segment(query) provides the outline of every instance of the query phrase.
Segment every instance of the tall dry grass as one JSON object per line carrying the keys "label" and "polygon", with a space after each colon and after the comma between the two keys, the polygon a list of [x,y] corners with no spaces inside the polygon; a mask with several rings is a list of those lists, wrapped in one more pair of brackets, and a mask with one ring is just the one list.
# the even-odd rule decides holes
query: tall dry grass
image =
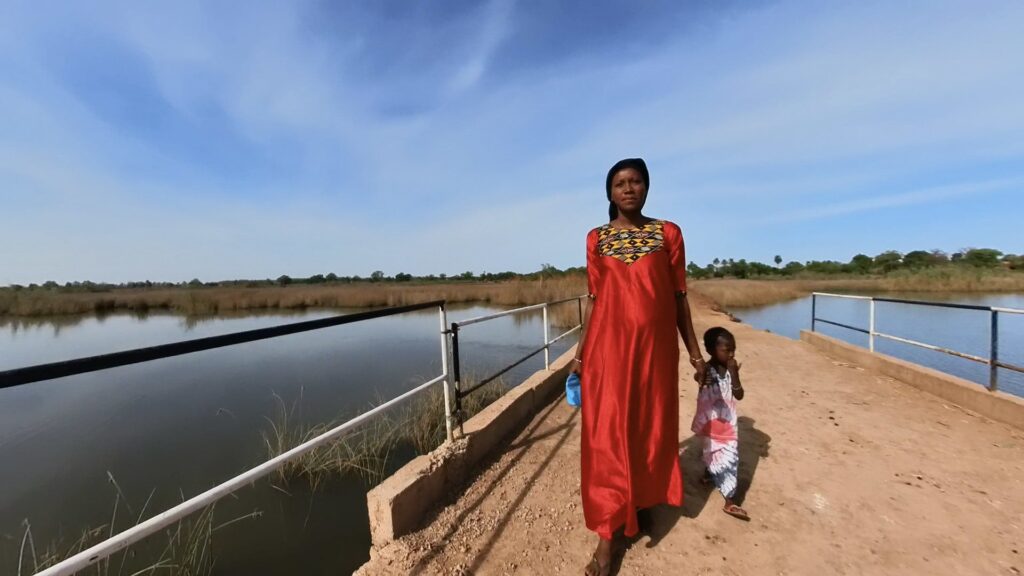
{"label": "tall dry grass", "polygon": [[805,293],[803,288],[791,281],[717,279],[694,281],[690,283],[691,289],[699,294],[709,298],[723,308],[729,308],[759,306],[802,297]]}
{"label": "tall dry grass", "polygon": [[805,277],[790,279],[750,280],[728,279],[701,280],[692,282],[693,290],[713,300],[723,308],[739,308],[765,305],[803,297],[815,291],[861,293],[884,292],[954,293],[1024,292],[1024,274],[1014,272],[992,271],[957,266],[935,268],[912,272],[902,271],[885,276]]}
{"label": "tall dry grass", "polygon": [[537,280],[518,280],[496,283],[378,283],[295,285],[280,287],[225,287],[165,289],[116,289],[108,292],[90,293],[72,293],[44,290],[0,290],[0,316],[53,316],[92,313],[103,314],[121,312],[143,314],[155,311],[166,311],[188,315],[203,315],[272,309],[283,310],[313,308],[355,308],[397,306],[444,299],[451,303],[479,302],[503,306],[521,306],[580,295],[585,292],[585,278],[581,275],[570,275],[565,277]]}
{"label": "tall dry grass", "polygon": [[[522,306],[577,296],[586,292],[586,277],[579,273],[551,279],[468,283],[377,283],[294,285],[283,287],[218,287],[161,289],[123,289],[94,293],[72,293],[44,290],[0,290],[0,322],[27,321],[32,318],[125,312],[143,315],[153,312],[167,312],[191,316],[323,308],[334,309],[398,306],[443,299],[451,303],[481,303],[502,306]],[[725,307],[743,307],[763,305],[804,296],[813,291],[976,293],[987,292],[1024,292],[1024,273],[1001,270],[978,269],[965,266],[946,266],[913,271],[898,271],[885,276],[805,276],[775,279],[720,279],[692,281],[692,287]],[[551,308],[553,325],[569,327],[575,324],[575,303]]]}

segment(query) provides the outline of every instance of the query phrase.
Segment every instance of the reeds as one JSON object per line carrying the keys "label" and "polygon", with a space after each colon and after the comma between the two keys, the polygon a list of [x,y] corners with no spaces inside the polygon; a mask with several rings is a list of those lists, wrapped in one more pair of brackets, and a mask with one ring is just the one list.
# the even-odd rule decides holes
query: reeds
{"label": "reeds", "polygon": [[749,280],[729,279],[702,280],[692,282],[693,289],[726,309],[766,305],[806,296],[815,291],[864,293],[879,292],[964,293],[1007,292],[1024,292],[1024,274],[958,266],[932,268],[916,271],[899,271],[883,276],[811,277],[772,280],[766,279]]}
{"label": "reeds", "polygon": [[717,279],[691,282],[692,289],[696,292],[711,299],[720,306],[727,309],[732,308],[759,306],[802,297],[811,291],[805,289],[795,281],[781,280],[751,280]]}
{"label": "reeds", "polygon": [[[255,511],[218,524],[214,517],[215,504],[182,520],[163,533],[166,540],[156,559],[141,567],[133,564],[141,563],[136,554],[138,544],[104,558],[82,573],[104,576],[167,574],[174,576],[199,576],[212,574],[215,563],[213,551],[213,537],[216,532],[239,521],[260,517],[263,513]],[[15,569],[2,572],[18,576],[36,573],[50,567],[113,536],[120,531],[117,527],[126,512],[136,525],[144,519],[155,490],[151,492],[139,513],[135,514],[113,476],[108,472],[109,480],[116,490],[110,522],[82,530],[78,538],[69,543],[59,536],[41,549],[37,548],[29,520],[22,521],[24,529]],[[157,542],[147,542],[146,547],[153,547]]]}
{"label": "reeds", "polygon": [[[404,449],[422,455],[430,452],[445,440],[446,431],[443,392],[439,384],[422,393],[401,408],[386,412],[348,433],[309,452],[279,469],[278,478],[285,483],[294,478],[306,478],[313,490],[331,475],[358,474],[368,485],[376,484],[385,477],[389,466],[394,464],[392,456]],[[289,406],[279,396],[275,395],[278,404],[275,416],[268,419],[269,427],[263,435],[268,457],[272,458],[343,423],[343,419],[310,425],[298,421],[295,414],[301,403],[301,396]],[[503,394],[508,389],[500,379],[490,383],[463,399],[462,408],[466,418],[478,412]]]}
{"label": "reeds", "polygon": [[[91,313],[100,315],[122,312],[144,315],[155,311],[195,316],[276,310],[301,310],[309,308],[356,308],[396,306],[443,299],[451,303],[481,303],[499,306],[522,306],[577,296],[587,292],[585,275],[571,274],[562,277],[534,280],[513,280],[504,282],[414,283],[381,283],[329,284],[246,287],[159,288],[146,289],[120,288],[104,292],[65,292],[41,289],[16,291],[0,288],[0,317],[51,317]],[[723,279],[694,281],[693,286],[725,307],[757,306],[799,297],[815,290],[840,290],[864,292],[1024,292],[1024,273],[950,265],[912,271],[902,270],[883,276],[802,276],[783,279]],[[551,307],[552,320],[555,325],[572,326],[574,304]]]}
{"label": "reeds", "polygon": [[375,283],[296,285],[281,287],[226,287],[134,289],[120,288],[105,292],[65,292],[41,289],[16,291],[0,288],[0,316],[53,316],[92,313],[101,314],[124,312],[143,314],[155,311],[165,311],[188,315],[208,315],[257,310],[291,310],[311,308],[355,308],[397,306],[444,299],[451,303],[479,302],[502,306],[522,306],[579,295],[585,292],[585,279],[581,274],[538,280],[515,280],[504,282],[427,283]]}

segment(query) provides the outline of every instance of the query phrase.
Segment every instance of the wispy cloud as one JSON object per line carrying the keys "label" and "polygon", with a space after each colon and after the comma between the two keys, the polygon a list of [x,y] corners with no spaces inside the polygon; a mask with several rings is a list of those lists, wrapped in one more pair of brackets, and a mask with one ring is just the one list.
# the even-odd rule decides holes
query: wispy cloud
{"label": "wispy cloud", "polygon": [[788,223],[837,217],[872,211],[944,202],[957,199],[1001,192],[1018,192],[1024,198],[1024,177],[1019,177],[941,186],[877,196],[795,210],[769,217],[769,223]]}
{"label": "wispy cloud", "polygon": [[513,6],[513,0],[493,0],[488,4],[479,28],[478,37],[475,43],[471,46],[468,59],[462,64],[449,84],[452,93],[457,94],[474,87],[481,80],[492,57],[503,41],[508,37],[512,23],[511,19]]}
{"label": "wispy cloud", "polygon": [[[542,261],[565,267],[582,263],[581,238],[605,213],[603,178],[608,165],[620,157],[644,155],[652,166],[651,212],[684,225],[691,257],[703,262],[715,256],[766,258],[781,245],[794,260],[860,251],[858,229],[892,209],[913,205],[929,218],[903,221],[900,241],[940,245],[928,221],[959,216],[975,244],[1009,242],[1011,211],[992,206],[985,226],[966,220],[986,203],[1006,198],[1024,176],[1024,60],[1011,56],[1024,52],[1024,7],[1019,2],[894,4],[860,3],[827,6],[799,1],[684,6],[654,1],[627,13],[611,2],[583,12],[508,0],[469,4],[403,6],[255,2],[241,10],[225,4],[188,0],[170,5],[110,2],[52,10],[29,3],[8,3],[0,20],[0,194],[0,284],[55,279],[179,279],[345,273],[533,269]],[[757,225],[720,234],[721,216]]]}

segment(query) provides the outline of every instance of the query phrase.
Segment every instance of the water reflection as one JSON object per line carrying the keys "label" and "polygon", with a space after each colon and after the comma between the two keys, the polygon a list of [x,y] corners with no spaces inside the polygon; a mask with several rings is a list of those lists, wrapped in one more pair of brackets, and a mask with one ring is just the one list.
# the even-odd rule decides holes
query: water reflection
{"label": "water reflection", "polygon": [[[0,391],[0,458],[19,465],[0,467],[0,573],[6,573],[22,535],[22,520],[30,519],[38,543],[110,520],[110,473],[116,478],[134,507],[155,489],[149,510],[161,510],[267,459],[263,437],[279,400],[297,403],[296,419],[310,425],[348,417],[441,374],[437,310],[426,310],[59,379]],[[357,479],[339,479],[315,493],[301,487],[259,483],[234,499],[224,500],[224,519],[261,509],[265,516],[218,536],[218,574],[348,573],[367,558],[369,539],[363,484]],[[0,335],[0,370],[337,315],[338,310],[298,312],[186,317],[160,313],[5,320]],[[463,373],[489,374],[541,345],[542,327],[539,312],[468,326],[461,336]],[[544,365],[540,354],[507,374],[504,379],[515,384]],[[464,306],[448,309],[449,320],[494,313],[495,307]],[[572,337],[554,345],[553,358],[569,348]]]}
{"label": "water reflection", "polygon": [[[990,354],[991,318],[989,312],[880,302],[876,302],[876,331],[987,358]],[[989,366],[938,352],[878,337],[875,342],[877,351],[940,370],[987,386],[989,381]],[[738,310],[736,314],[744,322],[794,339],[799,338],[799,331],[810,328],[811,297],[764,307]],[[869,301],[818,297],[816,317],[864,329],[868,329]],[[1024,315],[1000,314],[999,319],[999,358],[1017,365],[1024,365]],[[1024,309],[1024,295],[1005,294],[989,295],[944,295],[912,294],[884,294],[883,297],[916,300],[954,302],[977,305]],[[868,346],[868,335],[819,322],[816,327],[819,332],[864,347]],[[1024,374],[1004,369],[999,369],[999,389],[1009,393],[1024,396]]]}

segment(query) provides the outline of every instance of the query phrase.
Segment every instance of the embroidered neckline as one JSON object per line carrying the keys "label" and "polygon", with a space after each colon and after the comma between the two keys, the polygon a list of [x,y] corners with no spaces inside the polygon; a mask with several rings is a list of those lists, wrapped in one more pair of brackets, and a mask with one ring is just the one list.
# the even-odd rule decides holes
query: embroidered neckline
{"label": "embroidered neckline", "polygon": [[598,229],[598,250],[601,255],[615,258],[629,265],[634,263],[646,255],[662,250],[664,245],[664,220],[652,220],[640,228],[617,228],[608,223]]}

